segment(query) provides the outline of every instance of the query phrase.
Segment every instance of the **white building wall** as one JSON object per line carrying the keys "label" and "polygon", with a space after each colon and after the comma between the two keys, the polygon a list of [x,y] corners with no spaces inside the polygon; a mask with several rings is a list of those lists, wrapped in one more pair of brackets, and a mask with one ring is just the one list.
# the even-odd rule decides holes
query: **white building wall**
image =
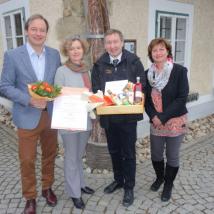
{"label": "white building wall", "polygon": [[141,59],[145,67],[147,67],[147,55],[148,33],[148,0],[114,0],[116,1],[112,1],[109,18],[110,20],[110,26],[111,28],[115,28],[121,30],[124,35],[125,39],[136,39],[137,41],[137,54]]}
{"label": "white building wall", "polygon": [[[199,118],[204,117],[210,114],[214,113],[214,100],[213,96],[214,84],[214,62],[213,58],[214,54],[214,12],[214,0],[147,0],[109,0],[110,4],[110,23],[112,28],[120,29],[123,33],[126,39],[137,39],[137,54],[141,59],[146,69],[148,65],[147,54],[147,45],[154,35],[151,29],[153,26],[151,22],[150,11],[151,2],[161,5],[161,2],[172,4],[178,2],[186,4],[186,8],[194,8],[192,32],[192,48],[190,60],[190,86],[193,91],[200,92],[199,100],[188,104],[189,116],[190,121]],[[60,42],[58,38],[57,25],[58,21],[63,17],[63,1],[61,0],[12,0],[8,1],[4,0],[0,0],[0,12],[20,7],[20,5],[25,5],[26,9],[26,17],[35,13],[40,13],[46,17],[50,24],[50,30],[48,36],[47,44],[58,49]],[[145,120],[138,125],[138,136],[141,137],[148,134],[149,128],[148,118],[145,114]],[[0,69],[1,69],[3,58],[3,47],[1,29],[0,31]],[[0,103],[5,102],[0,99]],[[68,27],[72,27],[72,25],[70,26],[66,23]]]}
{"label": "white building wall", "polygon": [[48,33],[47,44],[48,45],[57,49],[59,49],[60,41],[58,40],[57,25],[59,19],[62,18],[63,14],[63,1],[59,0],[36,0],[30,0],[29,3],[30,1],[29,5],[30,15],[37,13],[41,14],[42,15],[48,20],[50,27],[50,29]]}

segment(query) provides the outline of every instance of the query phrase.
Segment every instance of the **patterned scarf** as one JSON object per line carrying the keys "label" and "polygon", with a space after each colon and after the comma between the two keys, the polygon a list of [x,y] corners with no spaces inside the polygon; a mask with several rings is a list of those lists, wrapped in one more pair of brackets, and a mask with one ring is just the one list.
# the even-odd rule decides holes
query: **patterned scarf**
{"label": "patterned scarf", "polygon": [[78,72],[82,74],[82,78],[84,83],[84,86],[90,90],[91,90],[91,82],[89,74],[89,70],[88,65],[87,67],[83,61],[81,64],[75,64],[73,63],[69,60],[68,59],[65,63],[66,66],[71,70],[75,72]]}
{"label": "patterned scarf", "polygon": [[149,81],[149,83],[151,86],[151,87],[155,88],[159,91],[161,92],[162,90],[167,84],[169,80],[170,75],[173,67],[173,63],[171,59],[167,59],[167,60],[164,64],[162,71],[157,71],[157,68],[154,62],[149,69],[147,76]]}

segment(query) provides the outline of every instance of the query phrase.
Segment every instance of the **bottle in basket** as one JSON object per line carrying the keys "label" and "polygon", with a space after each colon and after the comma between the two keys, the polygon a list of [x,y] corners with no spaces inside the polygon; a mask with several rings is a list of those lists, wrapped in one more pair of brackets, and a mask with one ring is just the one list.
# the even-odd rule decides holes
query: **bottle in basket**
{"label": "bottle in basket", "polygon": [[140,77],[137,77],[137,81],[135,85],[134,86],[134,104],[138,104],[142,103],[142,85],[140,81]]}
{"label": "bottle in basket", "polygon": [[113,102],[117,105],[121,105],[122,103],[122,102],[117,95],[113,93],[109,88],[107,91],[111,98]]}
{"label": "bottle in basket", "polygon": [[134,105],[134,84],[132,82],[128,82],[126,86],[124,87],[123,92],[126,96],[128,100],[128,103],[132,105],[133,103]]}

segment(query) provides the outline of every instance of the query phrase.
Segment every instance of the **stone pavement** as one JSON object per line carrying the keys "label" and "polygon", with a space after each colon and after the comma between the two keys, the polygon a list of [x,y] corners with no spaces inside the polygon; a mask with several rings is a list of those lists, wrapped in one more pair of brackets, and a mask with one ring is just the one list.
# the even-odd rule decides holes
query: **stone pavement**
{"label": "stone pavement", "polygon": [[[172,198],[169,202],[161,202],[160,199],[161,190],[155,193],[150,191],[149,188],[154,178],[154,173],[149,160],[137,166],[137,171],[135,193],[135,200],[133,205],[128,208],[124,208],[121,204],[121,200],[123,195],[123,191],[119,190],[112,194],[107,195],[103,193],[103,188],[113,179],[111,174],[106,175],[100,174],[99,175],[85,174],[87,184],[97,190],[93,196],[83,195],[83,198],[86,203],[86,207],[83,211],[75,209],[72,202],[64,192],[62,160],[57,159],[56,165],[55,176],[56,180],[53,187],[58,197],[58,203],[56,207],[52,208],[47,206],[44,199],[40,196],[41,186],[39,181],[40,167],[40,161],[38,161],[37,169],[38,179],[38,187],[37,214],[46,214],[50,213],[57,214],[73,214],[77,213],[90,214],[121,214],[125,213],[134,214],[165,214],[170,213],[177,214],[192,213],[196,214],[205,213],[209,214],[214,213],[214,133],[199,140],[195,143],[182,144],[181,161],[181,165],[179,173],[175,182]],[[25,201],[22,197],[19,170],[19,164],[17,156],[17,146],[14,132],[0,124],[0,214],[4,214],[8,213],[15,214],[22,213],[23,209],[25,205]]]}

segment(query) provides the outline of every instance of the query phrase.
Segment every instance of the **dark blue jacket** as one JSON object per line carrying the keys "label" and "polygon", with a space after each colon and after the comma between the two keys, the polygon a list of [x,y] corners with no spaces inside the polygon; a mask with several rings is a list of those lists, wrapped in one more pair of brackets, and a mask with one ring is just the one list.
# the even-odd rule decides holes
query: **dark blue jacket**
{"label": "dark blue jacket", "polygon": [[[92,71],[91,80],[92,78],[92,89],[95,94],[97,90],[101,90],[104,92],[105,88],[105,84],[107,81],[128,80],[134,83],[136,82],[136,77],[139,76],[143,87],[143,91],[145,91],[146,85],[146,79],[145,75],[144,68],[140,60],[136,55],[131,53],[124,49],[122,55],[120,63],[118,64],[116,68],[111,64],[110,63],[110,58],[108,53],[104,53],[97,61],[94,65]],[[127,122],[133,122],[138,121],[143,119],[143,114],[135,114],[133,115],[109,115],[101,116],[100,119],[100,123],[103,128],[107,128],[108,126],[108,122],[120,123]]]}

